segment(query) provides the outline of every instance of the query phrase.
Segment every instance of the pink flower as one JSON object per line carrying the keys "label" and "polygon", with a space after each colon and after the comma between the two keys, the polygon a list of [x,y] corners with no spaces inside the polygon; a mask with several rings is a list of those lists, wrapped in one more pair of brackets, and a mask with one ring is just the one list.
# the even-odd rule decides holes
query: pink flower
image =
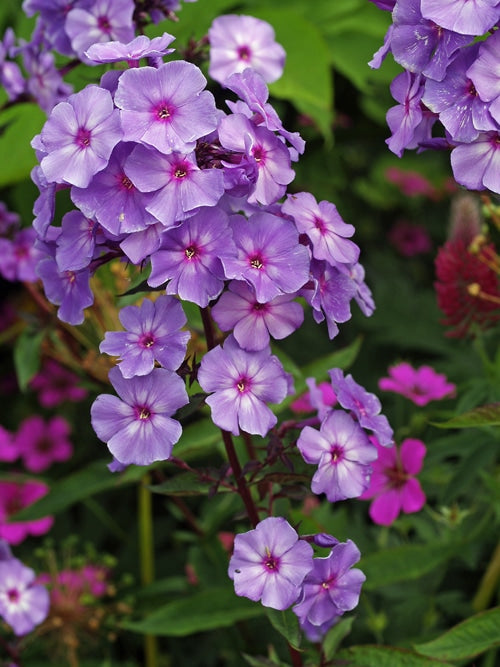
{"label": "pink flower", "polygon": [[17,447],[22,458],[24,465],[30,472],[39,473],[47,469],[55,461],[61,462],[69,459],[73,452],[73,447],[68,438],[70,431],[70,424],[62,417],[56,416],[45,422],[42,417],[35,415],[24,419],[15,437]]}
{"label": "pink flower", "polygon": [[320,382],[317,386],[314,378],[307,378],[306,382],[309,390],[294,400],[290,405],[290,409],[296,413],[308,413],[318,411],[318,417],[321,421],[325,415],[328,413],[329,409],[335,405],[337,401],[335,393],[329,382]]}
{"label": "pink flower", "polygon": [[428,252],[432,249],[432,241],[427,231],[423,226],[410,223],[404,220],[400,220],[389,230],[388,239],[390,242],[402,256],[409,257]]}
{"label": "pink flower", "polygon": [[456,388],[454,384],[448,382],[446,376],[435,371],[429,366],[422,366],[415,370],[409,363],[403,362],[394,366],[389,369],[389,377],[380,379],[378,385],[381,390],[394,392],[403,395],[414,403],[419,406],[423,406],[433,400],[439,400],[452,395]]}
{"label": "pink flower", "polygon": [[0,461],[8,462],[12,462],[16,460],[19,456],[19,451],[16,442],[15,442],[13,434],[8,431],[4,427],[0,426]]}
{"label": "pink flower", "polygon": [[10,544],[15,545],[19,544],[29,535],[41,535],[49,531],[53,523],[53,518],[50,516],[31,521],[7,522],[10,516],[33,503],[48,492],[49,488],[46,484],[35,480],[29,480],[25,482],[0,482],[0,539],[4,539]]}
{"label": "pink flower", "polygon": [[86,397],[87,391],[83,388],[78,386],[79,377],[52,359],[47,359],[44,364],[41,371],[31,380],[30,387],[38,393],[38,400],[43,407],[52,408],[57,406],[65,401],[71,401],[76,402],[80,401]]}
{"label": "pink flower", "polygon": [[394,522],[401,512],[412,513],[420,511],[426,502],[426,497],[415,475],[420,472],[426,452],[426,447],[420,440],[408,438],[402,442],[399,451],[396,446],[392,448],[382,447],[373,436],[371,439],[377,447],[378,453],[378,459],[371,464],[373,470],[369,486],[359,498],[365,500],[374,499],[370,506],[369,512],[370,516],[375,523],[388,526]]}

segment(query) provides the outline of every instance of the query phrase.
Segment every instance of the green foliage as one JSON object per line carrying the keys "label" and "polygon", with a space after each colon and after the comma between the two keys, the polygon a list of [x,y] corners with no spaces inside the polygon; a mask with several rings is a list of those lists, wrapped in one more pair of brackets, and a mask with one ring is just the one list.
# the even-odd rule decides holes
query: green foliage
{"label": "green foliage", "polygon": [[30,144],[32,138],[39,133],[46,119],[46,114],[35,104],[27,103],[6,108],[0,112],[0,187],[8,186],[28,179],[32,168],[37,164],[35,154]]}
{"label": "green foliage", "polygon": [[21,391],[25,391],[30,381],[40,369],[40,349],[44,338],[46,334],[44,331],[33,331],[27,327],[17,338],[14,346],[13,357],[19,387]]}

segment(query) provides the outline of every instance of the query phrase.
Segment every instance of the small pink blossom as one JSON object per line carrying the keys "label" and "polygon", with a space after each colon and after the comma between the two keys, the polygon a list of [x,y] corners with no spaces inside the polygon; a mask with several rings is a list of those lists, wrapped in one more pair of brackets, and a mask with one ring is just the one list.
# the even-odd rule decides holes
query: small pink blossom
{"label": "small pink blossom", "polygon": [[38,400],[43,407],[49,408],[53,408],[66,401],[79,402],[87,396],[87,391],[83,388],[78,386],[79,377],[52,359],[47,359],[43,365],[42,370],[31,380],[30,387],[38,393]]}
{"label": "small pink blossom", "polygon": [[428,232],[423,226],[411,223],[404,220],[398,220],[390,230],[388,234],[388,239],[390,242],[403,257],[410,257],[429,252],[432,248],[432,242]]}
{"label": "small pink blossom", "polygon": [[30,521],[9,522],[9,517],[24,508],[32,504],[48,492],[50,488],[45,484],[35,480],[30,480],[23,482],[0,482],[0,539],[4,539],[10,544],[15,545],[19,544],[30,535],[39,536],[49,531],[53,523],[53,517],[49,516]]}
{"label": "small pink blossom", "polygon": [[369,511],[370,516],[375,523],[388,526],[394,522],[401,512],[408,513],[414,513],[420,511],[426,502],[426,497],[415,475],[420,472],[426,452],[426,447],[420,440],[408,438],[403,441],[400,447],[386,448],[381,446],[374,437],[370,437],[378,451],[378,459],[371,464],[373,470],[369,486],[359,498],[364,500],[373,499]]}
{"label": "small pink blossom", "polygon": [[454,384],[448,382],[446,376],[437,372],[429,366],[422,366],[415,370],[408,362],[403,362],[394,366],[389,369],[389,377],[380,379],[378,385],[381,390],[386,391],[391,391],[403,395],[414,403],[419,406],[423,406],[434,400],[439,400],[454,394],[456,388]]}
{"label": "small pink blossom", "polygon": [[0,425],[0,461],[8,462],[12,462],[16,460],[19,456],[19,451],[16,442],[15,442],[13,434],[6,429]]}
{"label": "small pink blossom", "polygon": [[52,463],[65,461],[69,459],[74,451],[69,439],[70,425],[63,417],[55,416],[46,422],[41,416],[33,415],[23,421],[15,437],[17,446],[25,467],[31,472],[38,473],[42,472],[50,467]]}
{"label": "small pink blossom", "polygon": [[307,378],[306,381],[309,390],[294,400],[290,405],[290,409],[296,413],[308,413],[318,411],[318,417],[321,421],[326,415],[330,408],[334,406],[337,402],[336,396],[330,383],[326,382],[320,382],[317,386],[314,378]]}

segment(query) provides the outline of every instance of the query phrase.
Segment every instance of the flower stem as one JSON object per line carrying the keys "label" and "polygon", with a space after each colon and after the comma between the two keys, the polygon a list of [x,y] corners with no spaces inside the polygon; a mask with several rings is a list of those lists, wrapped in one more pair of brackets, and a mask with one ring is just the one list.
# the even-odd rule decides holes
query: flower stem
{"label": "flower stem", "polygon": [[496,548],[492,557],[485,571],[471,605],[477,613],[487,608],[493,594],[496,588],[498,580],[500,579],[500,542]]}
{"label": "flower stem", "polygon": [[[141,481],[138,490],[138,506],[139,514],[138,521],[140,557],[140,570],[141,582],[143,586],[151,584],[154,580],[154,541],[152,511],[152,500],[151,493],[148,487],[150,483],[150,474],[145,474]],[[157,639],[155,636],[146,634],[144,637],[144,667],[158,667],[158,654]]]}
{"label": "flower stem", "polygon": [[221,431],[229,462],[231,466],[237,485],[239,494],[245,506],[248,517],[254,529],[259,522],[258,512],[242,472],[238,457],[235,450],[231,434],[226,431],[221,429]]}

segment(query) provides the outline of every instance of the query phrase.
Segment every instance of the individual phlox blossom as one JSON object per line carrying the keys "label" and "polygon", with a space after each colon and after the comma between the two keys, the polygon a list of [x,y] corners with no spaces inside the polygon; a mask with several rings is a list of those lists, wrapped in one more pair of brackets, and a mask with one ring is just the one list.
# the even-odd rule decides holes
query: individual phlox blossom
{"label": "individual phlox blossom", "polygon": [[131,66],[136,66],[141,58],[156,57],[161,57],[174,51],[174,49],[167,48],[172,41],[176,38],[166,32],[162,35],[151,39],[145,35],[139,35],[127,44],[118,41],[114,41],[92,44],[84,54],[89,60],[98,63],[112,63],[125,61]]}
{"label": "individual phlox blossom", "polygon": [[43,258],[37,265],[37,273],[43,282],[44,290],[48,300],[52,303],[59,306],[57,314],[60,320],[73,325],[81,324],[84,320],[84,310],[93,304],[94,296],[89,284],[90,273],[87,268],[77,271],[59,271],[55,258],[49,255]]}
{"label": "individual phlox blossom", "polygon": [[119,367],[124,378],[130,378],[136,375],[146,375],[152,371],[156,361],[168,370],[177,370],[184,359],[190,334],[188,331],[180,331],[187,321],[180,302],[175,297],[162,295],[155,302],[145,298],[140,306],[126,306],[120,310],[119,319],[126,331],[106,332],[105,337],[99,348],[101,352],[122,358]]}
{"label": "individual phlox blossom", "polygon": [[162,224],[158,222],[157,223],[148,225],[145,229],[128,233],[119,244],[121,249],[125,255],[133,264],[138,265],[146,260],[160,248],[164,228]]}
{"label": "individual phlox blossom", "polygon": [[299,243],[298,233],[294,225],[289,221],[266,212],[252,214],[248,220],[239,214],[230,218],[234,239],[238,252],[238,258],[222,258],[226,277],[246,281],[254,288],[256,298],[260,303],[265,303],[282,294],[296,293],[308,280],[310,261],[307,248]]}
{"label": "individual phlox blossom", "polygon": [[371,462],[375,460],[377,452],[366,434],[356,421],[348,413],[338,410],[329,411],[321,424],[319,431],[307,425],[303,428],[297,441],[297,446],[306,463],[319,465],[311,481],[311,490],[316,494],[324,493],[330,502],[359,497],[363,491],[367,488],[371,472]]}
{"label": "individual phlox blossom", "polygon": [[14,557],[0,561],[0,616],[12,629],[15,635],[22,636],[27,634],[44,621],[48,614],[50,605],[50,598],[47,589],[42,585],[36,582],[35,572]]}
{"label": "individual phlox blossom", "polygon": [[495,261],[496,253],[494,246],[490,244],[483,246],[477,254],[469,252],[469,243],[462,238],[456,238],[447,242],[439,249],[435,262],[436,279],[435,286],[438,306],[446,317],[441,321],[445,326],[452,327],[446,335],[453,337],[464,337],[476,326],[484,329],[492,326],[499,318],[500,291],[498,275],[494,269],[488,265]]}
{"label": "individual phlox blossom", "polygon": [[313,550],[310,544],[300,539],[297,533],[283,517],[269,517],[260,522],[256,528],[245,533],[236,535],[234,541],[234,550],[229,563],[228,575],[233,580],[236,594],[256,601],[260,600],[263,606],[283,610],[291,606],[299,596],[302,582],[313,566]]}
{"label": "individual phlox blossom", "polygon": [[480,43],[478,57],[471,65],[467,71],[467,76],[471,79],[476,90],[481,100],[490,103],[489,108],[491,114],[499,124],[500,122],[500,31],[496,30],[484,41]]}
{"label": "individual phlox blossom", "polygon": [[165,231],[162,237],[162,245],[151,257],[152,270],[147,282],[150,286],[157,287],[168,281],[166,288],[167,294],[177,294],[183,300],[191,301],[202,307],[206,307],[211,300],[219,296],[224,287],[225,276],[222,264],[227,258],[236,256],[236,249],[233,242],[227,214],[215,206],[214,208],[203,208],[195,215],[182,223],[179,227]]}
{"label": "individual phlox blossom", "polygon": [[12,462],[19,458],[20,453],[13,433],[12,433],[0,425],[0,462]]}
{"label": "individual phlox blossom", "polygon": [[147,211],[163,224],[165,228],[172,227],[191,215],[198,209],[204,206],[215,206],[224,193],[224,179],[221,169],[199,169],[194,152],[186,154],[178,153],[164,154],[152,148],[139,145],[131,152],[124,165],[125,172],[135,186],[142,192],[152,192],[151,198],[146,204]]}
{"label": "individual phlox blossom", "polygon": [[41,132],[40,139],[46,154],[41,160],[40,166],[48,182],[66,183],[83,188],[87,187],[95,174],[105,168],[114,147],[122,138],[119,113],[114,107],[109,91],[94,85],[89,85],[81,91],[70,96],[66,102],[61,102],[54,107]]}
{"label": "individual phlox blossom", "polygon": [[336,396],[329,382],[321,382],[317,384],[315,378],[306,378],[306,383],[309,391],[300,396],[290,404],[290,409],[297,413],[308,413],[317,411],[319,423],[323,420],[337,402]]}
{"label": "individual phlox blossom", "polygon": [[351,316],[350,303],[352,299],[356,297],[358,290],[357,284],[348,273],[345,273],[338,269],[323,261],[313,260],[311,264],[311,275],[314,287],[312,294],[310,289],[303,289],[304,296],[313,308],[313,317],[315,322],[319,323],[326,319],[329,338],[333,339],[339,332],[338,324],[349,320]]}
{"label": "individual phlox blossom", "polygon": [[34,473],[39,473],[45,471],[55,462],[62,462],[67,460],[72,456],[73,447],[69,438],[71,429],[70,424],[62,416],[55,416],[45,421],[40,415],[33,415],[23,420],[15,436],[17,446],[26,469]]}
{"label": "individual phlox blossom", "polygon": [[37,235],[33,228],[25,228],[15,232],[12,240],[5,238],[0,238],[0,275],[5,279],[12,282],[18,281],[25,282],[36,282],[38,278],[36,271],[36,264],[43,258],[43,254],[35,247],[35,243]]}
{"label": "individual phlox blossom", "polygon": [[53,408],[58,406],[66,401],[78,402],[83,400],[87,395],[87,390],[78,385],[80,378],[74,373],[64,367],[53,359],[48,358],[44,362],[41,369],[33,378],[29,384],[30,388],[36,392],[38,401],[44,408]]}
{"label": "individual phlox blossom", "polygon": [[359,262],[352,265],[339,264],[338,268],[340,272],[349,277],[354,284],[355,290],[354,298],[361,311],[366,317],[370,317],[375,310],[375,305],[372,293],[365,281],[365,271],[363,266]]}
{"label": "individual phlox blossom", "polygon": [[473,36],[469,33],[465,35],[445,29],[442,25],[423,17],[420,8],[420,0],[397,0],[393,12],[393,27],[390,44],[394,59],[408,71],[418,74],[422,73],[426,77],[440,81],[444,76],[448,65],[457,50],[471,41]]}
{"label": "individual phlox blossom", "polygon": [[233,74],[223,85],[237,94],[241,101],[233,102],[226,99],[226,103],[233,113],[243,113],[256,125],[263,125],[268,129],[279,134],[290,143],[294,150],[291,154],[292,160],[298,160],[298,154],[304,153],[305,143],[298,132],[290,132],[285,129],[279,116],[271,104],[267,102],[269,95],[269,90],[262,76],[252,68],[247,68],[243,72]]}
{"label": "individual phlox blossom", "polygon": [[421,225],[413,224],[405,220],[398,220],[388,232],[388,240],[403,257],[411,257],[429,252],[432,248],[432,241],[426,228]]}
{"label": "individual phlox blossom", "polygon": [[312,244],[312,254],[317,259],[327,261],[334,265],[338,263],[356,263],[360,255],[358,246],[347,238],[352,236],[355,230],[353,225],[346,224],[342,219],[335,205],[327,201],[317,202],[313,195],[307,192],[300,192],[288,196],[282,206],[283,213],[292,216],[299,232],[307,235]]}
{"label": "individual phlox blossom", "polygon": [[468,69],[476,59],[480,44],[474,44],[469,47],[462,49],[450,64],[442,81],[426,80],[422,102],[433,112],[439,114],[439,120],[450,134],[454,142],[470,142],[477,138],[480,130],[487,131],[495,131],[498,126],[490,115],[488,103],[480,99],[472,82],[466,73]]}
{"label": "individual phlox blossom", "polygon": [[281,403],[288,393],[288,380],[280,361],[270,353],[269,348],[261,351],[250,352],[240,348],[233,336],[229,336],[223,346],[217,346],[204,355],[198,373],[198,381],[204,391],[210,394],[205,400],[210,407],[213,421],[220,428],[230,432],[234,435],[239,435],[240,429],[248,433],[260,435],[264,437],[277,422],[277,418],[266,403]]}
{"label": "individual phlox blossom", "polygon": [[278,201],[285,194],[286,186],[295,178],[295,172],[290,168],[291,160],[290,153],[285,144],[272,132],[264,126],[256,126],[240,112],[225,117],[219,122],[218,132],[221,145],[230,151],[242,154],[241,162],[235,161],[223,161],[224,166],[229,172],[234,169],[239,169],[246,163],[255,176],[250,176],[250,186],[248,194],[248,203],[270,205]]}
{"label": "individual phlox blossom", "polygon": [[133,13],[135,8],[134,0],[96,0],[86,8],[77,7],[70,10],[67,15],[65,25],[66,31],[71,41],[72,48],[83,61],[93,65],[93,61],[88,61],[84,54],[87,49],[93,44],[100,42],[118,41],[124,43],[130,42],[134,37]]}
{"label": "individual phlox blossom", "polygon": [[73,210],[64,215],[61,222],[61,231],[56,241],[56,263],[60,272],[67,271],[76,271],[88,267],[94,255],[96,244],[96,234],[98,226],[95,220],[90,219],[77,210]]}
{"label": "individual phlox blossom", "polygon": [[205,90],[206,80],[200,70],[194,65],[185,61],[173,61],[163,64],[159,68],[147,67],[133,68],[121,73],[115,97],[115,103],[121,110],[121,117],[125,141],[133,141],[155,147],[159,151],[166,154],[176,151],[183,153],[187,153],[193,150],[197,139],[211,133],[217,127],[217,113],[214,99],[211,93]]}
{"label": "individual phlox blossom", "polygon": [[27,16],[32,16],[37,12],[39,12],[47,39],[56,51],[67,56],[74,56],[75,54],[71,46],[70,40],[66,32],[65,23],[68,12],[75,7],[82,8],[89,8],[92,4],[94,0],[24,0],[22,7]]}
{"label": "individual phlox blossom", "polygon": [[7,28],[3,38],[0,42],[0,84],[5,91],[9,100],[13,101],[26,92],[26,83],[20,68],[18,64],[8,59],[10,56],[11,50],[15,43],[15,34],[11,28]]}
{"label": "individual phlox blossom", "polygon": [[470,35],[482,35],[495,25],[500,20],[500,2],[496,0],[421,0],[421,10],[424,17],[449,30],[458,33]]}
{"label": "individual phlox blossom", "polygon": [[267,83],[275,82],[282,74],[284,68],[286,53],[282,46],[275,41],[275,34],[271,24],[251,16],[230,14],[217,17],[212,23],[208,33],[210,49],[209,75],[215,80],[223,84],[233,73],[240,72],[250,67],[258,72]]}
{"label": "individual phlox blossom", "polygon": [[40,52],[32,48],[26,48],[23,52],[23,64],[28,76],[26,83],[26,87],[28,92],[36,101],[39,106],[48,114],[56,104],[66,99],[73,91],[73,86],[65,82],[60,72],[55,64],[55,58],[53,53],[46,51]]}
{"label": "individual phlox blossom", "polygon": [[53,517],[49,516],[30,521],[11,521],[10,516],[30,505],[48,493],[49,487],[44,483],[37,480],[28,480],[24,481],[0,481],[0,538],[5,540],[12,545],[19,544],[30,535],[39,536],[49,531],[53,524]]}
{"label": "individual phlox blossom", "polygon": [[346,542],[335,544],[327,557],[313,558],[313,568],[306,576],[302,585],[302,593],[298,602],[292,609],[299,619],[301,627],[310,641],[320,641],[326,632],[346,611],[350,611],[356,607],[358,603],[362,585],[366,578],[362,571],[352,567],[360,560],[360,553],[357,547],[350,539]]}
{"label": "individual phlox blossom", "polygon": [[393,80],[390,87],[392,96],[399,104],[389,109],[386,115],[387,123],[393,135],[385,141],[392,152],[401,157],[405,148],[416,148],[415,133],[424,118],[421,106],[421,100],[424,90],[422,76],[403,71]]}
{"label": "individual phlox blossom", "polygon": [[295,294],[286,294],[279,296],[265,303],[261,303],[256,299],[254,291],[247,283],[240,281],[230,281],[228,291],[223,293],[211,311],[214,319],[222,331],[228,331],[233,330],[233,334],[240,347],[249,350],[261,350],[267,347],[270,341],[270,336],[278,340],[283,339],[300,327],[304,319],[304,314],[302,306],[294,300]]}
{"label": "individual phlox blossom", "polygon": [[118,395],[100,394],[91,406],[91,423],[98,437],[107,444],[109,450],[119,462],[125,464],[148,465],[156,461],[167,460],[170,456],[174,445],[180,438],[182,431],[180,423],[171,417],[178,409],[189,402],[184,383],[176,373],[162,368],[155,368],[147,375],[125,379],[117,366],[109,371],[109,379]]}
{"label": "individual phlox blossom", "polygon": [[354,381],[351,374],[345,376],[341,369],[336,368],[329,371],[330,379],[338,401],[343,408],[351,411],[363,428],[370,430],[375,434],[381,445],[386,446],[393,446],[393,430],[390,426],[386,416],[380,414],[381,409],[381,405],[379,400],[375,394],[368,392],[360,385]]}
{"label": "individual phlox blossom", "polygon": [[120,142],[113,150],[106,168],[95,175],[88,188],[71,188],[71,198],[75,205],[89,218],[95,217],[101,226],[112,234],[117,235],[130,233],[143,230],[148,226],[156,223],[156,218],[145,209],[152,197],[151,193],[143,193],[135,186],[125,172],[124,167],[127,159],[137,144],[130,142]]}
{"label": "individual phlox blossom", "polygon": [[471,190],[483,190],[488,189],[500,195],[500,132],[486,132],[480,133],[476,140],[469,143],[460,143],[451,151],[451,164],[455,180],[460,184]]}
{"label": "individual phlox blossom", "polygon": [[383,447],[377,442],[376,438],[372,438],[378,452],[378,458],[373,464],[373,471],[369,486],[360,498],[364,500],[373,499],[369,511],[370,516],[375,523],[388,526],[394,522],[401,512],[412,513],[420,511],[426,502],[426,498],[419,482],[415,477],[421,470],[426,452],[425,444],[418,439],[408,438],[402,441],[400,448],[394,447],[390,449]]}
{"label": "individual phlox blossom", "polygon": [[424,365],[418,368],[413,368],[409,363],[403,362],[389,368],[389,377],[380,379],[378,383],[379,388],[384,391],[391,391],[403,395],[414,403],[419,406],[423,406],[434,400],[439,400],[453,395],[456,388],[454,384],[448,382],[446,376],[435,371],[432,367]]}

